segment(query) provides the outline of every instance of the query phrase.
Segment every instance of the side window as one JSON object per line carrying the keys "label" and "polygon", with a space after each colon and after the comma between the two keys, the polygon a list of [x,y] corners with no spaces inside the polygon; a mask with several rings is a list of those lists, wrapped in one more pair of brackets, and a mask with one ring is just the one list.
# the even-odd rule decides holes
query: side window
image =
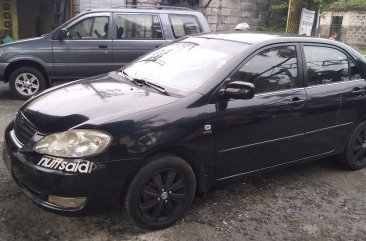
{"label": "side window", "polygon": [[243,81],[253,83],[255,86],[255,94],[288,89],[295,87],[298,74],[297,73],[297,58],[295,46],[282,46],[280,47],[275,47],[262,51],[252,58],[231,77],[232,81]]}
{"label": "side window", "polygon": [[157,15],[138,14],[121,14],[116,16],[117,39],[163,39],[162,28],[159,19]]}
{"label": "side window", "polygon": [[348,62],[349,61],[346,55],[340,51],[332,48],[315,46],[304,46],[308,77],[308,86],[317,85],[350,80],[350,76]]}
{"label": "side window", "polygon": [[68,38],[77,39],[89,39],[108,38],[108,27],[109,17],[105,16],[106,17],[92,17],[84,19],[70,27],[68,30],[67,34]]}
{"label": "side window", "polygon": [[202,32],[202,29],[198,22],[197,18],[195,16],[185,15],[169,15],[170,23],[173,34],[175,38],[179,38],[190,34],[198,33]]}
{"label": "side window", "polygon": [[354,62],[350,59],[349,63],[350,65],[350,74],[351,80],[355,80],[360,79],[362,78],[360,72],[360,71]]}

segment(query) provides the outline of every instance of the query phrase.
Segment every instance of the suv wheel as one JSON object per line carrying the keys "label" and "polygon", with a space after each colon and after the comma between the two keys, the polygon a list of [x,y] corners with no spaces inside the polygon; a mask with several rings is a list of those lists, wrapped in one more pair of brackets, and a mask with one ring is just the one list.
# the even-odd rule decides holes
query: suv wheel
{"label": "suv wheel", "polygon": [[146,165],[141,168],[132,181],[128,189],[125,200],[125,207],[128,214],[133,221],[141,228],[154,229],[160,229],[174,224],[190,206],[194,198],[196,183],[195,177],[192,169],[183,159],[177,156],[168,154],[162,154],[151,158]]}
{"label": "suv wheel", "polygon": [[46,87],[46,82],[45,78],[40,71],[32,67],[20,67],[13,72],[10,76],[9,83],[10,90],[18,97],[22,99],[27,99],[45,89]]}

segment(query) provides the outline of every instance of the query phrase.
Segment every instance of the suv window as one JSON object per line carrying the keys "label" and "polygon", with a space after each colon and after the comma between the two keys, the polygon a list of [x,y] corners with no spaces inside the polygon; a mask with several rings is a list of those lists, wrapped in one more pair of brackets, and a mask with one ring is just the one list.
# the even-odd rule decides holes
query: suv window
{"label": "suv window", "polygon": [[105,16],[101,16],[99,17],[91,17],[84,19],[70,27],[68,30],[67,35],[69,38],[76,39],[89,39],[108,38],[108,27],[109,17]]}
{"label": "suv window", "polygon": [[175,38],[179,38],[190,34],[198,33],[202,32],[202,29],[197,20],[195,16],[183,15],[169,15],[170,23],[173,34]]}
{"label": "suv window", "polygon": [[360,72],[355,64],[342,52],[336,49],[327,47],[315,46],[304,46],[304,50],[306,61],[308,77],[308,86],[314,85],[325,84],[342,81],[347,81],[351,79],[357,79],[361,78]]}
{"label": "suv window", "polygon": [[160,21],[157,15],[141,14],[119,14],[116,16],[117,32],[117,38],[120,39],[163,39],[162,29]]}
{"label": "suv window", "polygon": [[273,47],[260,52],[251,59],[232,76],[232,81],[243,81],[253,83],[255,86],[255,93],[261,93],[281,90],[293,88],[296,84],[297,76],[297,58],[295,46],[282,46],[280,47]]}

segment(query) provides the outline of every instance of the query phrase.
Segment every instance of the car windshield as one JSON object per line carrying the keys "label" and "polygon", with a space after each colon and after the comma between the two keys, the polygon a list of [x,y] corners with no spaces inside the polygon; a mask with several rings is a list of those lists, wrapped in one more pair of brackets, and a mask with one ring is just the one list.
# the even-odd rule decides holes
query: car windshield
{"label": "car windshield", "polygon": [[249,46],[238,42],[228,41],[198,37],[190,37],[177,42],[173,43],[148,54],[129,65],[124,69],[124,73],[132,79],[141,80],[146,81],[161,86],[170,91],[176,94],[185,96],[199,87],[212,77],[216,72],[222,68],[237,54]]}

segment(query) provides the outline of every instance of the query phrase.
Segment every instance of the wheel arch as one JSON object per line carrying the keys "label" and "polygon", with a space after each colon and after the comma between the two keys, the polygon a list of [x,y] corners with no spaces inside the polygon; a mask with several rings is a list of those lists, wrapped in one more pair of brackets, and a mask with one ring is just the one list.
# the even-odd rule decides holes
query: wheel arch
{"label": "wheel arch", "polygon": [[31,60],[18,60],[9,64],[4,73],[4,78],[5,82],[9,82],[10,77],[12,73],[12,72],[21,67],[32,67],[36,69],[41,72],[44,77],[45,78],[47,83],[47,87],[50,87],[51,84],[49,76],[46,70],[43,65],[35,61]]}
{"label": "wheel arch", "polygon": [[166,147],[155,151],[147,156],[144,160],[147,160],[152,156],[159,154],[164,154],[162,153],[170,154],[178,156],[188,163],[192,169],[196,178],[196,186],[197,194],[201,195],[205,195],[209,189],[209,185],[207,172],[206,167],[203,162],[204,161],[201,161],[197,154],[198,154],[197,151],[192,148],[185,146],[169,146],[171,147]]}
{"label": "wheel arch", "polygon": [[165,147],[154,151],[150,153],[145,157],[143,159],[139,168],[132,174],[128,178],[126,183],[121,187],[120,200],[124,200],[126,194],[124,190],[127,190],[132,181],[139,169],[143,167],[148,161],[152,157],[156,155],[163,154],[170,154],[175,155],[183,159],[192,169],[196,178],[196,194],[202,197],[204,197],[209,190],[210,184],[205,165],[197,158],[197,151],[191,148],[184,146],[168,146],[170,147]]}

